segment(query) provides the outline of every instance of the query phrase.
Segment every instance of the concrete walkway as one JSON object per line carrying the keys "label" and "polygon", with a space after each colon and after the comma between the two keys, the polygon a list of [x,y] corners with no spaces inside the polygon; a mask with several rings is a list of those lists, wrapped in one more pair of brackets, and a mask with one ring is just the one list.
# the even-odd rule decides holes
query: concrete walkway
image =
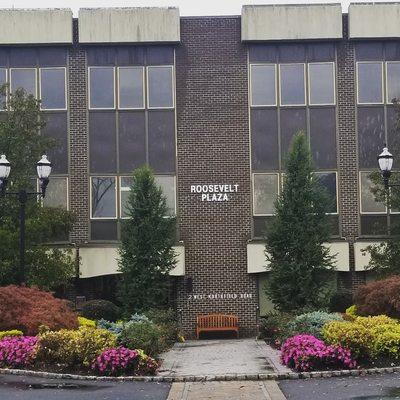
{"label": "concrete walkway", "polygon": [[264,341],[255,339],[233,339],[231,340],[204,340],[188,341],[184,343],[178,343],[169,351],[161,356],[163,360],[163,365],[160,375],[167,376],[192,376],[245,375],[253,375],[264,374],[274,372],[273,368],[267,360],[267,354],[270,348],[266,345]]}

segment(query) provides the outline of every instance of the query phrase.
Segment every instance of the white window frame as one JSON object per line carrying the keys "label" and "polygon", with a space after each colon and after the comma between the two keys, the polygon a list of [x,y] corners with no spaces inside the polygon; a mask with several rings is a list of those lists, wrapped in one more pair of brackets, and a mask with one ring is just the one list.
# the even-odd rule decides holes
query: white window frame
{"label": "white window frame", "polygon": [[40,103],[40,110],[43,111],[66,111],[68,107],[67,104],[68,97],[67,94],[67,82],[66,67],[40,67],[39,70],[39,99],[42,100],[42,89],[41,85],[42,81],[41,72],[42,70],[46,70],[63,69],[64,71],[64,85],[65,103],[65,107],[63,108],[42,108],[42,103]]}
{"label": "white window frame", "polygon": [[[335,62],[311,62],[307,64],[308,86],[308,104],[311,106],[332,106],[336,105],[336,73]],[[312,103],[311,100],[311,86],[310,69],[310,65],[332,65],[333,90],[333,103]]]}
{"label": "white window frame", "polygon": [[[118,218],[118,178],[114,175],[92,175],[94,176],[90,176],[90,182],[89,180],[90,190],[90,199],[89,197],[90,205],[90,220],[117,220]],[[115,182],[115,217],[93,217],[92,200],[92,182],[93,178],[114,178]]]}
{"label": "white window frame", "polygon": [[255,176],[258,175],[276,175],[277,177],[277,196],[279,196],[281,191],[281,178],[279,172],[254,172],[256,173],[252,173],[252,199],[253,215],[254,217],[273,216],[276,214],[274,213],[261,214],[255,212],[256,208],[255,199]]}
{"label": "white window frame", "polygon": [[5,97],[6,108],[4,109],[0,108],[0,112],[4,112],[7,111],[9,103],[10,84],[9,75],[9,68],[5,67],[0,67],[0,70],[5,70],[6,74],[6,79],[5,84],[7,85]]}
{"label": "white window frame", "polygon": [[[118,96],[117,94],[118,104],[118,109],[123,110],[144,110],[145,108],[146,101],[145,96],[146,92],[145,75],[145,67],[143,66],[120,66],[122,67],[117,67],[117,90]],[[143,90],[142,97],[142,107],[121,107],[120,96],[120,70],[123,69],[131,69],[133,68],[141,68],[142,70],[142,86]]]}
{"label": "white window frame", "polygon": [[[278,104],[278,83],[277,64],[271,63],[252,63],[248,65],[250,65],[249,72],[249,101],[250,107],[254,108],[263,107],[276,107]],[[252,67],[254,66],[272,66],[274,67],[275,89],[275,103],[273,104],[260,104],[254,105],[252,102]]]}
{"label": "white window frame", "polygon": [[338,172],[333,170],[326,170],[321,171],[316,171],[314,172],[317,176],[321,174],[330,174],[334,173],[335,175],[336,193],[336,212],[330,212],[325,214],[328,215],[339,215],[339,193],[338,176]]}
{"label": "white window frame", "polygon": [[[88,66],[88,81],[87,85],[88,89],[88,109],[91,110],[115,110],[116,108],[116,77],[115,66]],[[113,107],[92,107],[91,104],[91,94],[90,90],[91,82],[91,70],[94,69],[103,69],[105,68],[112,68],[113,72]]]}
{"label": "white window frame", "polygon": [[[51,184],[51,180],[54,179],[65,179],[66,181],[67,202],[67,206],[66,210],[69,211],[70,209],[70,201],[69,197],[70,193],[69,186],[69,176],[51,176],[50,179],[49,184]],[[36,180],[37,184],[37,191],[39,194],[40,190],[40,180],[38,179]],[[41,207],[44,207],[43,198],[40,196],[38,196],[40,203]]]}
{"label": "white window frame", "polygon": [[[147,109],[175,109],[176,96],[175,93],[176,90],[175,85],[175,70],[174,65],[148,65],[150,66],[146,66],[146,94],[147,92],[146,101]],[[171,73],[172,93],[172,106],[168,107],[151,107],[150,104],[149,82],[149,74],[148,72],[150,68],[164,68],[167,67],[171,69]]]}
{"label": "white window frame", "polygon": [[389,91],[388,88],[388,75],[387,68],[388,64],[399,64],[400,66],[400,61],[386,61],[385,64],[385,81],[386,99],[386,104],[392,104],[391,99],[388,98]]}
{"label": "white window frame", "polygon": [[[356,92],[357,104],[360,105],[365,105],[384,104],[385,102],[385,95],[384,91],[385,87],[384,74],[384,62],[382,61],[360,61],[356,62]],[[381,64],[381,86],[382,88],[381,92],[381,97],[382,101],[380,102],[360,102],[359,97],[359,65],[362,64]]]}
{"label": "white window frame", "polygon": [[9,83],[9,90],[12,94],[13,93],[12,82],[12,71],[17,70],[33,70],[35,73],[35,91],[34,96],[36,100],[38,96],[38,68],[36,67],[20,67],[16,68],[12,67],[14,68],[9,68],[9,77],[8,75]]}
{"label": "white window frame", "polygon": [[[307,90],[307,80],[306,63],[283,63],[279,64],[279,77],[278,81],[279,87],[279,105],[282,107],[302,107],[306,106],[307,98],[306,92]],[[302,65],[303,67],[304,90],[304,103],[300,104],[282,104],[282,88],[281,81],[282,77],[281,68],[283,66],[291,66],[294,65]]]}

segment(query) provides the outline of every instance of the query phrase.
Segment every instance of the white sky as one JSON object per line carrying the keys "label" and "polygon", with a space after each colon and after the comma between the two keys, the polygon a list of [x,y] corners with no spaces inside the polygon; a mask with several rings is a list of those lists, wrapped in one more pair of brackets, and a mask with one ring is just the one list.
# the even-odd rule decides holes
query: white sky
{"label": "white sky", "polygon": [[[79,8],[90,7],[133,7],[156,6],[179,6],[181,16],[214,15],[240,15],[242,4],[280,4],[301,3],[305,4],[318,3],[334,3],[336,0],[237,0],[34,0],[0,0],[0,8],[72,8],[75,17]],[[342,3],[343,12],[347,12],[350,1],[344,0]],[[390,0],[375,0],[375,2],[390,2]],[[373,2],[365,0],[357,2]]]}

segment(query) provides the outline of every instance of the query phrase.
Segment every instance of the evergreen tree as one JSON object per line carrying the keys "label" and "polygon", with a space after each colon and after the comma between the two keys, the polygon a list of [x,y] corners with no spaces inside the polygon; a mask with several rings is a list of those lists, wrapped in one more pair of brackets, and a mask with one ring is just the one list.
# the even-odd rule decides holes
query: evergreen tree
{"label": "evergreen tree", "polygon": [[129,196],[127,208],[128,218],[123,221],[121,238],[119,271],[122,272],[119,289],[119,298],[124,308],[126,313],[142,312],[152,308],[161,308],[167,304],[169,291],[169,273],[174,267],[176,262],[173,247],[175,240],[175,219],[166,215],[168,211],[165,198],[160,187],[156,183],[152,170],[147,165],[133,171],[133,181]]}
{"label": "evergreen tree", "polygon": [[323,304],[328,272],[333,270],[333,257],[323,243],[328,241],[330,237],[329,221],[326,214],[329,204],[328,196],[324,188],[318,183],[318,179],[313,170],[313,163],[306,136],[301,132],[295,135],[287,159],[282,192],[275,203],[276,215],[266,234],[266,247],[265,254],[270,267],[270,276],[266,294],[278,309],[288,312],[310,308],[318,308]]}
{"label": "evergreen tree", "polygon": [[[39,133],[45,124],[41,117],[40,102],[31,95],[27,95],[24,90],[18,89],[9,96],[8,109],[4,104],[1,112],[0,127],[0,154],[5,154],[12,165],[11,173],[9,179],[8,190],[15,192],[24,189],[31,191],[36,191],[36,164],[43,154],[47,153],[58,143]],[[60,285],[68,283],[75,273],[75,262],[71,254],[51,247],[47,243],[67,237],[73,225],[73,215],[64,209],[42,207],[35,196],[30,196],[26,206],[26,249],[27,285],[36,285],[43,289],[54,289]],[[18,283],[19,247],[19,202],[15,196],[0,196],[0,286]],[[6,85],[0,88],[0,97],[5,98],[6,92]],[[53,165],[58,162],[54,158]],[[52,184],[50,177],[49,189]]]}

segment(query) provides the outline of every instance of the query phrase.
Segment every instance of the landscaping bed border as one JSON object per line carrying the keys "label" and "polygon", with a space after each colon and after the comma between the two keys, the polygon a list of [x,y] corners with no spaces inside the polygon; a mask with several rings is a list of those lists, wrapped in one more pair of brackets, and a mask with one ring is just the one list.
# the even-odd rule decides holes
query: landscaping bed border
{"label": "landscaping bed border", "polygon": [[394,367],[373,368],[365,369],[343,370],[322,371],[277,373],[259,374],[237,374],[215,375],[203,375],[195,376],[191,375],[175,376],[122,376],[118,377],[82,375],[61,373],[55,373],[40,371],[0,368],[0,375],[13,375],[38,377],[52,379],[95,381],[129,382],[131,381],[154,382],[188,382],[211,381],[246,381],[298,379],[361,376],[388,373],[400,373],[400,366]]}

